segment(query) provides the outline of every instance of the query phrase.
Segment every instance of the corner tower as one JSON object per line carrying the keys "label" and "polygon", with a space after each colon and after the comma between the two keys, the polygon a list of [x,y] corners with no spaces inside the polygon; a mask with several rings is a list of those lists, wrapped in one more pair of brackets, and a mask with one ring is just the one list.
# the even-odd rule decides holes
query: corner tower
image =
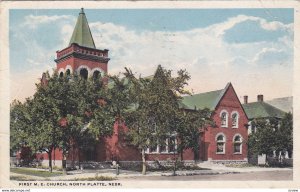
{"label": "corner tower", "polygon": [[57,57],[55,61],[57,65],[57,70],[60,76],[67,75],[75,72],[85,78],[92,76],[94,77],[98,77],[102,76],[107,73],[107,65],[109,60],[108,55],[108,49],[101,50],[96,48],[83,8],[81,8],[72,36],[69,43],[68,47],[62,50],[55,52],[57,53]]}

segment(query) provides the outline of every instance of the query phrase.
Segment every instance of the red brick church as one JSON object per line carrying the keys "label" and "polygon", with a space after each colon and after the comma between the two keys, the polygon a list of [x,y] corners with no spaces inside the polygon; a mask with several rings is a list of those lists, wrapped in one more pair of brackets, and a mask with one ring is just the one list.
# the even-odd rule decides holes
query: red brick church
{"label": "red brick church", "polygon": [[[208,108],[213,111],[212,116],[216,126],[208,127],[206,131],[201,133],[200,139],[199,161],[219,161],[226,162],[230,161],[247,162],[247,146],[245,142],[247,139],[247,126],[248,120],[244,110],[231,83],[228,83],[224,89],[184,97],[181,103],[184,109],[189,110]],[[92,76],[97,77],[107,74],[109,57],[107,49],[102,50],[96,48],[84,11],[81,9],[70,41],[68,47],[56,52],[57,54],[55,61],[57,65],[57,70],[60,76],[67,75],[76,72],[85,78]],[[112,136],[100,139],[97,144],[79,152],[80,162],[109,162],[115,160],[123,162],[141,161],[141,156],[139,151],[131,146],[127,145],[119,133],[126,130],[119,130],[118,126],[114,126],[114,132]],[[176,155],[176,144],[173,146],[168,145],[163,149],[159,146],[147,150],[146,159],[148,161],[173,159],[174,151]],[[62,154],[61,150],[57,149],[52,153],[53,165],[61,166]],[[78,162],[78,150],[74,149],[69,152],[67,159],[68,163],[74,162]],[[183,161],[194,161],[194,155],[193,150],[184,150],[183,157]],[[48,165],[48,158],[47,153],[42,153],[37,155],[37,159],[42,159],[44,165]]]}

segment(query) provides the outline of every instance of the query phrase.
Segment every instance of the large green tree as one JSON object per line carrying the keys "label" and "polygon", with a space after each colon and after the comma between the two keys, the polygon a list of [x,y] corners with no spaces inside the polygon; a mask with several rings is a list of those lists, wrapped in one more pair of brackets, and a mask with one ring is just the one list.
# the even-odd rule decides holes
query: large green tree
{"label": "large green tree", "polygon": [[[126,126],[128,126],[129,130],[128,134],[130,142],[140,150],[143,164],[141,173],[146,174],[146,165],[145,150],[159,145],[165,145],[166,139],[169,138],[172,143],[168,143],[171,145],[175,145],[175,140],[179,137],[181,145],[179,145],[181,150],[188,148],[192,148],[197,150],[199,137],[200,127],[203,126],[204,119],[207,118],[207,114],[204,115],[198,112],[192,113],[185,113],[184,109],[181,109],[179,103],[182,94],[187,94],[188,92],[184,89],[190,77],[184,69],[177,72],[177,77],[171,77],[171,70],[165,70],[159,65],[153,77],[141,78],[143,77],[136,78],[132,72],[127,69],[125,75],[129,85],[129,95],[131,100],[132,106],[131,110],[128,110],[125,118]],[[183,130],[187,127],[190,132]],[[186,135],[190,137],[190,139],[185,139]]]}
{"label": "large green tree", "polygon": [[[29,100],[26,100],[24,103],[14,100],[11,105],[10,108],[10,150],[11,156],[14,152],[18,151],[23,148],[28,146],[27,137],[28,139],[28,133],[27,131],[30,125],[31,119],[31,117],[29,113]],[[26,156],[25,160],[29,158],[27,157]],[[20,157],[23,159],[24,156]],[[28,162],[23,162],[26,163],[30,163]],[[21,153],[23,152],[25,151],[21,151]]]}
{"label": "large green tree", "polygon": [[[63,153],[63,169],[66,174],[66,157],[71,148],[76,148],[81,149],[83,145],[86,145],[87,139],[91,142],[101,136],[111,135],[112,129],[115,119],[110,106],[102,103],[110,100],[108,93],[102,78],[98,79],[85,79],[75,74],[63,77],[59,77],[55,71],[51,77],[48,73],[45,75],[46,81],[37,85],[37,90],[33,97],[27,100],[26,105],[18,103],[14,104],[11,115],[16,116],[21,113],[22,118],[12,118],[13,127],[16,127],[16,133],[18,127],[22,127],[25,137],[23,137],[26,142],[34,151],[43,150],[47,152],[49,157],[49,163],[50,171],[52,170],[51,157],[52,151],[56,148],[62,149]],[[24,108],[28,105],[30,107]]]}

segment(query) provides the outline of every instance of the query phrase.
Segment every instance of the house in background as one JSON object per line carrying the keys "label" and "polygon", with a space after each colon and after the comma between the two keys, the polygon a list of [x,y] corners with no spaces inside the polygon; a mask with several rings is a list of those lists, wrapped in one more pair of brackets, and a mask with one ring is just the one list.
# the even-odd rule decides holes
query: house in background
{"label": "house in background", "polygon": [[[268,101],[264,102],[264,96],[262,95],[258,95],[257,97],[257,101],[255,102],[248,103],[248,96],[244,96],[244,102],[243,106],[249,120],[248,125],[249,123],[248,130],[248,134],[252,134],[256,132],[258,128],[254,126],[253,127],[252,121],[256,120],[257,119],[261,119],[266,120],[266,124],[270,119],[274,118],[278,120],[280,120],[284,117],[287,112],[291,112],[292,110],[292,97],[278,98]],[[248,157],[251,162],[251,163],[258,164],[265,164],[266,156],[265,154],[261,154],[263,155],[258,155],[258,157]],[[279,155],[280,159],[283,155],[285,158],[289,158],[288,153],[284,151],[284,155],[280,150]],[[276,152],[274,151],[273,157],[275,158],[276,156]]]}
{"label": "house in background", "polygon": [[282,119],[284,117],[285,113],[285,112],[271,105],[264,101],[263,95],[258,95],[257,97],[257,101],[255,102],[248,103],[248,96],[244,96],[244,102],[243,107],[246,113],[249,120],[248,124],[249,124],[248,130],[248,134],[250,134],[256,131],[256,127],[252,127],[251,125],[251,121],[252,121],[255,119],[267,119],[265,120],[272,118]]}

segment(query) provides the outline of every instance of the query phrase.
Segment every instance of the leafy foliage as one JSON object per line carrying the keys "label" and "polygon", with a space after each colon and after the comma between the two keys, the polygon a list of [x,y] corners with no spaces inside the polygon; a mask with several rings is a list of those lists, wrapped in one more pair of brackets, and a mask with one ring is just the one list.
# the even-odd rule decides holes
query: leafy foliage
{"label": "leafy foliage", "polygon": [[253,121],[251,126],[256,128],[256,132],[249,135],[248,140],[248,151],[249,155],[259,155],[261,154],[272,155],[274,151],[278,152],[287,150],[291,155],[293,147],[293,119],[291,113],[287,113],[282,119],[273,118],[265,119],[257,119]]}
{"label": "leafy foliage", "polygon": [[55,71],[51,77],[48,72],[46,75],[47,84],[37,84],[37,90],[33,97],[29,99],[23,104],[16,101],[12,104],[11,117],[12,141],[16,142],[10,146],[17,148],[17,143],[25,142],[33,151],[45,150],[51,159],[52,149],[59,148],[63,150],[64,155],[75,145],[83,146],[91,143],[98,137],[112,134],[112,129],[115,119],[113,111],[109,105],[100,105],[99,100],[105,101],[110,99],[107,95],[108,91],[104,87],[102,79],[90,79],[86,80],[75,74],[69,76],[59,77]]}
{"label": "leafy foliage", "polygon": [[204,110],[185,111],[181,111],[178,113],[181,113],[179,117],[180,119],[177,131],[179,140],[178,145],[178,151],[180,151],[182,156],[182,154],[183,150],[188,149],[192,149],[194,153],[194,157],[196,161],[199,157],[199,139],[201,132],[204,132],[207,125],[209,124],[213,124],[213,122],[211,118],[211,111],[207,109],[202,109]]}
{"label": "leafy foliage", "polygon": [[179,107],[179,102],[182,97],[180,95],[190,93],[184,89],[190,77],[184,69],[177,72],[178,77],[172,78],[170,70],[166,70],[159,66],[158,67],[153,78],[136,78],[130,70],[126,69],[125,77],[128,79],[130,100],[132,104],[132,109],[127,112],[125,117],[126,121],[126,125],[129,129],[128,135],[132,144],[139,148],[141,151],[143,162],[144,160],[143,172],[145,175],[145,149],[156,146],[157,144],[164,145],[167,137],[168,138],[175,135],[180,140],[179,149],[182,150],[190,147],[196,151],[199,147],[199,143],[200,127],[204,126],[209,118],[209,110],[201,111],[187,112]]}

